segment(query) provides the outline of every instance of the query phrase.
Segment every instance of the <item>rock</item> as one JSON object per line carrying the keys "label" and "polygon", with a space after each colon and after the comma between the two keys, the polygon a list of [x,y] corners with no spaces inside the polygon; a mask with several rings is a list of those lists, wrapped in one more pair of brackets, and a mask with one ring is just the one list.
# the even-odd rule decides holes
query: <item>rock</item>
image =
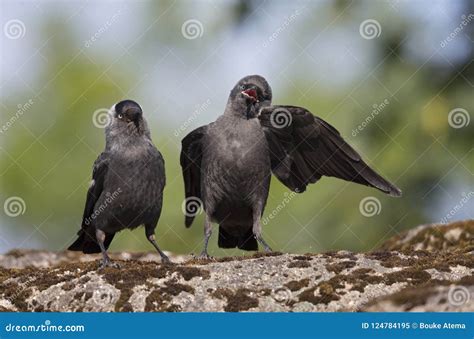
{"label": "rock", "polygon": [[471,276],[471,281],[463,281],[467,286],[458,285],[442,286],[425,286],[408,288],[390,295],[378,299],[363,307],[363,311],[376,312],[404,312],[408,311],[417,312],[471,312],[474,310],[473,303],[470,299],[474,294],[474,283]]}
{"label": "rock", "polygon": [[425,250],[429,251],[440,250],[445,250],[468,253],[474,251],[474,220],[468,220],[466,221],[461,221],[448,224],[434,224],[422,225],[390,239],[380,248],[383,250],[400,251],[413,250]]}
{"label": "rock", "polygon": [[[10,251],[4,255],[0,255],[0,267],[7,268],[23,268],[28,267],[45,268],[69,262],[88,262],[98,260],[102,257],[100,254],[89,255],[78,252],[65,251],[61,252],[53,252],[41,250],[20,250],[16,249]],[[161,258],[156,252],[144,253],[136,253],[120,252],[118,253],[110,253],[110,257],[114,260],[124,260],[151,261],[160,262]],[[172,257],[173,262],[182,262],[190,258],[190,256],[179,255],[175,255],[165,252],[168,256]]]}
{"label": "rock", "polygon": [[301,255],[276,253],[202,261],[193,260],[186,256],[172,256],[175,265],[161,265],[156,255],[146,254],[116,253],[113,258],[121,264],[121,269],[108,268],[97,272],[98,257],[81,255],[74,253],[55,253],[44,251],[12,251],[0,257],[0,311],[120,311],[124,312],[161,311],[290,311],[302,312],[313,311],[474,311],[474,304],[471,299],[474,291],[472,246],[474,220],[446,225],[425,225],[389,240],[377,251],[366,253],[354,253],[346,251]]}

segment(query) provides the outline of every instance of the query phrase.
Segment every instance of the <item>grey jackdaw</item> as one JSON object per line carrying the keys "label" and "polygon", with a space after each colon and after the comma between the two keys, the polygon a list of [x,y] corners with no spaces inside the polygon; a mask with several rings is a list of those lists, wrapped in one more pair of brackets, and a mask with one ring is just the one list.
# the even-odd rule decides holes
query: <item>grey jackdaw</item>
{"label": "grey jackdaw", "polygon": [[[262,236],[260,219],[266,204],[272,173],[286,186],[294,192],[303,192],[308,184],[317,182],[322,176],[331,176],[376,188],[393,196],[401,196],[401,191],[370,168],[353,148],[345,142],[336,129],[304,108],[292,106],[275,106],[271,104],[272,94],[270,86],[262,76],[253,75],[242,78],[231,91],[224,113],[213,123],[198,128],[191,132],[182,140],[181,163],[185,187],[186,205],[187,209],[194,209],[202,204],[205,212],[205,242],[201,257],[208,257],[207,247],[212,231],[211,222],[217,222],[219,226],[218,246],[222,248],[239,248],[245,250],[258,250],[258,242],[262,245],[266,251],[272,251]],[[185,223],[188,228],[193,222],[195,213],[186,214]]]}
{"label": "grey jackdaw", "polygon": [[109,122],[105,129],[106,141],[105,149],[96,160],[93,167],[92,181],[87,196],[82,222],[82,226],[78,234],[78,239],[67,249],[87,253],[97,253],[102,252],[103,258],[101,267],[110,266],[119,267],[110,261],[106,251],[116,233],[124,229],[133,229],[141,225],[145,225],[145,234],[147,238],[160,254],[163,262],[169,262],[168,258],[157,245],[154,234],[155,229],[161,214],[165,181],[165,170],[163,157],[152,142],[149,130],[141,108],[136,102],[129,100],[124,100],[113,106],[109,113]]}

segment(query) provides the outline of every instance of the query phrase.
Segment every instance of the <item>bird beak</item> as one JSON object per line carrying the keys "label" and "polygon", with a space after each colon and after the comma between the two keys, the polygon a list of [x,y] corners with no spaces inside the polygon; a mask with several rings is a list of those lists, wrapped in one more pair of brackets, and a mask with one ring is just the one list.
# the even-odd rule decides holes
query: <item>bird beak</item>
{"label": "bird beak", "polygon": [[139,120],[141,113],[139,110],[131,108],[125,112],[126,115],[129,119],[129,121],[135,121]]}
{"label": "bird beak", "polygon": [[251,88],[250,88],[241,92],[246,98],[250,99],[254,102],[258,102],[258,97],[256,89],[253,87]]}
{"label": "bird beak", "polygon": [[138,131],[139,130],[140,124],[141,113],[139,110],[133,109],[129,109],[126,113],[127,117],[129,118],[128,121],[129,122],[133,122]]}

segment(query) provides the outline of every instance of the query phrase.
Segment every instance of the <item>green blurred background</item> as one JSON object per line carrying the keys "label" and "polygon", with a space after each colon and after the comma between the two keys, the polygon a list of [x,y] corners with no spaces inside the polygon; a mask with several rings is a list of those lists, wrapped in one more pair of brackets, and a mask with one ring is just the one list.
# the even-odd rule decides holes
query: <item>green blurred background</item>
{"label": "green blurred background", "polygon": [[[179,164],[180,139],[193,129],[216,119],[223,111],[230,90],[241,77],[256,73],[265,76],[274,89],[274,103],[300,105],[334,125],[374,168],[402,188],[404,196],[396,200],[375,190],[326,177],[302,194],[288,199],[286,188],[274,179],[264,216],[275,215],[273,219],[264,219],[264,235],[275,250],[303,253],[341,249],[370,251],[394,234],[418,224],[472,218],[474,209],[474,115],[474,1],[439,1],[28,1],[1,1],[1,59],[0,204],[0,253],[17,247],[59,250],[66,248],[79,228],[93,162],[104,146],[104,131],[93,124],[93,113],[127,97],[140,103],[151,127],[153,140],[165,157],[167,180],[163,213],[157,229],[158,242],[165,250],[181,253],[198,253],[202,247],[203,219],[201,214],[191,229],[185,229],[182,208],[184,191]],[[120,232],[111,246],[111,250],[152,251],[141,229]],[[216,232],[211,240],[210,253],[217,256],[239,254],[237,250],[218,250]],[[376,211],[365,211],[360,205],[368,197]],[[13,198],[17,199],[19,210],[11,211]]]}

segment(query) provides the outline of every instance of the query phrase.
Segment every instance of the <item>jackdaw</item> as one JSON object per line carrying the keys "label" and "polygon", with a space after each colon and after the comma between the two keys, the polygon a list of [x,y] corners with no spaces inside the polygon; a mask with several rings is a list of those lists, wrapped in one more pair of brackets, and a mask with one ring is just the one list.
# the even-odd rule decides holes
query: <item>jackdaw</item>
{"label": "jackdaw", "polygon": [[[219,223],[218,246],[222,248],[237,248],[245,250],[258,250],[258,242],[262,245],[265,251],[272,251],[263,238],[260,220],[266,204],[272,172],[287,188],[299,193],[304,192],[308,184],[317,182],[322,176],[330,176],[376,188],[393,196],[401,196],[401,190],[383,178],[367,165],[353,148],[345,142],[336,129],[304,108],[293,106],[271,105],[272,91],[266,80],[258,74],[242,78],[231,91],[224,113],[214,122],[191,131],[183,140],[180,160],[185,187],[186,209],[194,211],[202,205],[205,212],[205,235],[204,248],[199,257],[208,257],[207,248],[212,231],[211,222]],[[186,213],[185,226],[190,227],[196,213]]]}
{"label": "jackdaw", "polygon": [[163,157],[152,142],[149,129],[141,108],[135,101],[125,100],[116,104],[110,109],[108,118],[109,122],[105,129],[106,143],[105,150],[99,155],[94,164],[91,184],[88,190],[81,228],[78,233],[78,239],[67,249],[87,253],[102,253],[103,259],[100,267],[112,266],[119,267],[109,259],[106,251],[116,233],[124,229],[133,229],[141,225],[145,225],[145,234],[148,240],[160,254],[162,261],[168,263],[169,259],[159,248],[155,239],[154,232],[161,214],[165,181],[165,170]]}

